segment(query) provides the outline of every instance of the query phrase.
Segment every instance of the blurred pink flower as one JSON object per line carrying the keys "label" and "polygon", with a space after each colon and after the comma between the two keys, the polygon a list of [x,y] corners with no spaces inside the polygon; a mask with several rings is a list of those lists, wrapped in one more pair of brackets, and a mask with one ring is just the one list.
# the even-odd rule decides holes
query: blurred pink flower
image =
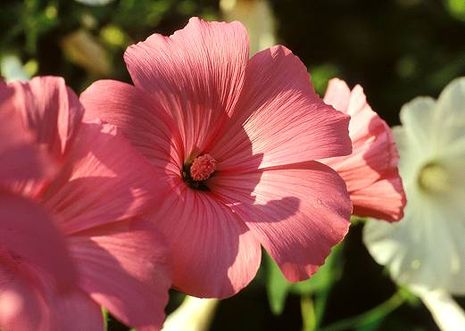
{"label": "blurred pink flower", "polygon": [[349,134],[352,140],[353,148],[351,155],[320,160],[335,170],[345,180],[353,205],[353,214],[360,216],[369,216],[391,221],[399,221],[403,216],[403,211],[406,203],[406,199],[398,169],[399,156],[390,127],[371,109],[367,102],[362,87],[358,85],[351,91],[345,82],[337,78],[330,81],[324,98],[326,103],[351,116],[349,127]]}
{"label": "blurred pink flower", "polygon": [[[166,252],[157,233],[149,222],[133,219],[145,211],[147,203],[157,203],[157,183],[150,180],[153,171],[124,139],[118,136],[113,126],[95,122],[81,123],[83,109],[74,93],[67,87],[62,79],[53,77],[39,77],[25,83],[1,84],[0,89],[0,117],[11,118],[9,122],[0,121],[0,137],[11,137],[0,142],[0,156],[13,155],[8,167],[0,166],[1,191],[0,196],[0,328],[7,330],[102,330],[104,325],[100,305],[104,306],[116,317],[126,324],[148,330],[158,330],[164,318],[164,307],[167,301],[170,283],[167,275]],[[30,156],[30,152],[45,154],[52,169],[42,170],[42,163],[28,164],[32,175],[27,178],[21,168],[27,160],[43,160],[42,156]],[[16,174],[10,170],[18,166]],[[52,178],[44,174],[56,173]]]}
{"label": "blurred pink flower", "polygon": [[292,281],[306,279],[318,269],[334,245],[341,241],[348,230],[351,205],[343,180],[331,168],[312,160],[351,153],[351,145],[348,133],[348,116],[335,111],[318,97],[311,86],[306,68],[299,59],[283,46],[277,46],[258,53],[250,59],[247,31],[240,23],[206,22],[193,17],[184,29],[177,31],[170,37],[154,34],[145,41],[129,47],[125,54],[125,60],[135,86],[109,80],[96,82],[83,93],[81,100],[88,110],[88,117],[97,117],[116,125],[159,173],[160,181],[168,181],[171,187],[161,208],[154,208],[151,218],[166,236],[171,245],[174,285],[183,292],[202,297],[226,297],[235,294],[252,280],[260,264],[262,245],[278,264],[286,277]]}
{"label": "blurred pink flower", "polygon": [[34,203],[3,188],[16,181],[45,178],[53,173],[54,166],[47,157],[46,153],[35,144],[32,134],[23,128],[19,115],[6,107],[6,101],[11,93],[1,81],[0,84],[0,218],[0,327],[9,330],[35,330],[40,322],[43,302],[24,272],[24,261],[36,266],[47,273],[54,289],[62,291],[75,281],[76,271],[66,249],[65,241],[47,214]]}

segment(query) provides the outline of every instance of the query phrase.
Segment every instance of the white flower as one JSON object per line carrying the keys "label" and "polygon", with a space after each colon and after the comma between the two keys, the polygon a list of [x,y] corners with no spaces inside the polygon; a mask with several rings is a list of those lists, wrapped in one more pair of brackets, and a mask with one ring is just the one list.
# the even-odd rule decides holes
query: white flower
{"label": "white flower", "polygon": [[219,302],[219,299],[206,299],[186,296],[182,304],[172,313],[168,316],[161,331],[207,331],[214,317],[215,312]]}
{"label": "white flower", "polygon": [[[452,81],[443,91],[437,101],[427,97],[420,97],[403,106],[400,113],[402,127],[394,127],[394,133],[400,156],[400,172],[407,196],[407,203],[404,219],[394,225],[383,222],[367,222],[364,231],[364,240],[370,253],[378,263],[387,266],[393,279],[399,283],[407,286],[420,296],[431,310],[439,326],[446,330],[456,330],[444,325],[445,312],[460,312],[460,309],[442,309],[436,305],[444,301],[431,293],[443,293],[441,299],[448,293],[455,295],[465,295],[465,109],[465,77]],[[465,317],[455,319],[464,323],[461,327],[465,331]]]}

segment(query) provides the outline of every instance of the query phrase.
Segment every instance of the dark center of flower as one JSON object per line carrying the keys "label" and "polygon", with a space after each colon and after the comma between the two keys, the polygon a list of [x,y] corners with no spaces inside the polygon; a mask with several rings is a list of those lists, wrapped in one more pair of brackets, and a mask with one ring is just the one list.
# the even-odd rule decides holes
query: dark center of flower
{"label": "dark center of flower", "polygon": [[197,157],[190,163],[186,163],[183,168],[182,173],[183,178],[186,183],[192,188],[200,190],[209,190],[205,182],[215,173],[217,161],[209,154],[204,154]]}

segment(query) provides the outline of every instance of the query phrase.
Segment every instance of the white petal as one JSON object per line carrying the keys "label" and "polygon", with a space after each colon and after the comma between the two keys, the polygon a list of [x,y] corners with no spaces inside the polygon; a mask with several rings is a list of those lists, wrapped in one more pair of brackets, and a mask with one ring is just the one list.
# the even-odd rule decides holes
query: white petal
{"label": "white petal", "polygon": [[408,135],[407,129],[401,126],[397,126],[392,128],[394,139],[401,157],[399,161],[399,168],[400,174],[403,180],[404,185],[415,182],[419,170],[428,158],[422,153],[420,149],[419,150],[415,141],[412,142]]}
{"label": "white petal", "polygon": [[417,97],[402,107],[399,115],[404,129],[411,144],[415,146],[417,151],[422,154],[429,154],[437,148],[437,146],[435,146],[436,140],[432,135],[432,133],[436,134],[434,129],[434,125],[436,102],[435,100],[429,97]]}
{"label": "white petal", "polygon": [[465,102],[465,77],[461,77],[450,82],[444,89],[441,93],[439,97],[437,102],[438,110],[443,116],[447,115],[452,116],[456,116],[458,120],[464,123],[465,109],[464,100]]}
{"label": "white petal", "polygon": [[463,155],[465,155],[465,76],[454,80],[446,86],[440,95],[437,104],[437,122],[442,132],[442,146],[449,152],[458,152]]}
{"label": "white petal", "polygon": [[465,253],[465,242],[463,238],[465,231],[465,218],[459,215],[464,215],[464,208],[460,206],[452,206],[445,201],[436,201],[407,186],[407,197],[408,201],[404,219],[394,225],[374,220],[367,222],[364,229],[364,241],[370,253],[379,264],[384,265],[388,268],[393,279],[399,283],[412,287],[443,288],[455,294],[465,294]]}
{"label": "white petal", "polygon": [[207,331],[211,322],[213,319],[219,300],[217,299],[205,299],[188,296],[187,295],[180,307],[167,317],[162,331],[176,331],[180,330],[199,331]]}
{"label": "white petal", "polygon": [[465,330],[465,313],[463,310],[448,293],[442,290],[434,290],[432,291],[424,290],[417,293],[431,313],[440,330],[445,331],[461,331]]}

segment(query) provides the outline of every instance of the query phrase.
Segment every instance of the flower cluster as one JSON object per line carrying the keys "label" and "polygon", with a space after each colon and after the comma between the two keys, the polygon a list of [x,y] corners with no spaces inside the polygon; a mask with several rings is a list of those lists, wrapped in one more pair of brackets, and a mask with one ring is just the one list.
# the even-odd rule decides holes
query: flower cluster
{"label": "flower cluster", "polygon": [[405,198],[397,170],[398,154],[388,126],[371,110],[359,85],[351,91],[343,81],[332,80],[323,100],[315,93],[303,63],[284,46],[276,46],[257,53],[250,58],[247,32],[240,23],[206,22],[193,17],[185,28],[167,37],[156,34],[127,49],[124,57],[134,85],[108,80],[94,82],[78,99],[59,77],[37,77],[28,82],[0,83],[0,328],[6,330],[103,330],[102,306],[122,322],[140,330],[161,329],[170,286],[197,297],[225,298],[236,294],[254,278],[261,261],[262,247],[276,261],[285,277],[292,282],[307,279],[323,264],[332,247],[343,239],[349,229],[351,213],[397,221],[402,217]]}

